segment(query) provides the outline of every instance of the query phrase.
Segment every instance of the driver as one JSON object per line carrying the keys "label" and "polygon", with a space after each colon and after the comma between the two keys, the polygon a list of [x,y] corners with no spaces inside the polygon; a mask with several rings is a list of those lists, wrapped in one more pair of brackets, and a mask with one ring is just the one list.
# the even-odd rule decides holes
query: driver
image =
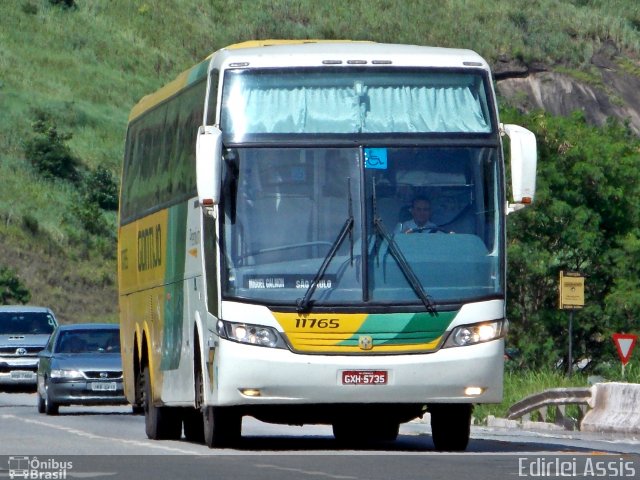
{"label": "driver", "polygon": [[437,225],[430,221],[431,215],[431,206],[430,202],[426,197],[418,196],[413,199],[410,210],[412,219],[398,224],[394,230],[394,233],[419,233],[438,228]]}

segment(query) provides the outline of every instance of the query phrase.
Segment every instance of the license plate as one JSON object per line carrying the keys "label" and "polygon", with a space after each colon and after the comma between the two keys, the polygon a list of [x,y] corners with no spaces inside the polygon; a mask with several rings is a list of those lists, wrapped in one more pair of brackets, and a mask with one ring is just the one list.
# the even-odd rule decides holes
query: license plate
{"label": "license plate", "polygon": [[11,371],[10,376],[12,380],[31,380],[35,379],[35,373],[28,371]]}
{"label": "license plate", "polygon": [[115,391],[117,390],[117,386],[116,382],[102,382],[98,383],[91,383],[90,387],[92,391]]}
{"label": "license plate", "polygon": [[351,370],[347,371],[342,371],[342,385],[385,385],[388,381],[388,372],[384,370],[368,370],[364,371],[356,370]]}

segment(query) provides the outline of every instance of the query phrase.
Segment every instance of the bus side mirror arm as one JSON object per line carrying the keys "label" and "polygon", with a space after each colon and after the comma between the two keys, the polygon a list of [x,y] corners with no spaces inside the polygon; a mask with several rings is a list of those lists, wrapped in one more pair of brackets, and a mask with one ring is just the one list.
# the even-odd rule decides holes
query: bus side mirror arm
{"label": "bus side mirror arm", "polygon": [[210,208],[218,204],[220,200],[221,182],[222,148],[222,132],[216,126],[200,126],[198,132],[196,146],[196,168],[198,200],[200,205],[206,208]]}
{"label": "bus side mirror arm", "polygon": [[500,124],[500,130],[501,134],[506,134],[510,140],[510,155],[513,203],[508,203],[506,211],[507,214],[517,211],[533,203],[535,195],[537,159],[537,148],[535,136],[532,132],[520,126],[507,124]]}

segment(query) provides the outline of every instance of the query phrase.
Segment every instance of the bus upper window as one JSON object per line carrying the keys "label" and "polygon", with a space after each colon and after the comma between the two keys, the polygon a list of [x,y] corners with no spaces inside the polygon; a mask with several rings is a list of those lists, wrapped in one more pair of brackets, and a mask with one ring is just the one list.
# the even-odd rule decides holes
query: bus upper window
{"label": "bus upper window", "polygon": [[466,73],[419,70],[389,73],[375,70],[364,73],[358,69],[334,71],[306,69],[289,71],[272,70],[228,71],[223,92],[222,129],[230,138],[239,139],[248,134],[361,133],[365,134],[386,133],[490,133],[492,129],[483,77],[477,72]]}

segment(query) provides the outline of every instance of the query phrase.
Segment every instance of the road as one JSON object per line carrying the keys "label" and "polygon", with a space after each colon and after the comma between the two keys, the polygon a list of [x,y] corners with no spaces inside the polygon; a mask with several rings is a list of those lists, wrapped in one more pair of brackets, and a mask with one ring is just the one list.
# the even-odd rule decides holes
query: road
{"label": "road", "polygon": [[[35,406],[35,393],[0,393],[0,479],[21,473],[15,467],[28,461],[32,471],[27,478],[93,478],[172,479],[177,478],[312,480],[336,479],[340,480],[439,479],[471,478],[475,480],[528,477],[563,478],[594,478],[599,476],[637,478],[640,474],[640,439],[610,439],[573,432],[540,433],[474,427],[468,451],[460,454],[435,453],[427,424],[411,423],[402,426],[397,442],[359,450],[341,448],[333,439],[330,426],[291,427],[265,424],[251,418],[243,419],[243,442],[235,449],[212,450],[203,445],[180,441],[149,441],[144,434],[144,417],[131,415],[129,407],[61,407],[59,416],[39,415]],[[557,471],[563,475],[551,475]]]}

